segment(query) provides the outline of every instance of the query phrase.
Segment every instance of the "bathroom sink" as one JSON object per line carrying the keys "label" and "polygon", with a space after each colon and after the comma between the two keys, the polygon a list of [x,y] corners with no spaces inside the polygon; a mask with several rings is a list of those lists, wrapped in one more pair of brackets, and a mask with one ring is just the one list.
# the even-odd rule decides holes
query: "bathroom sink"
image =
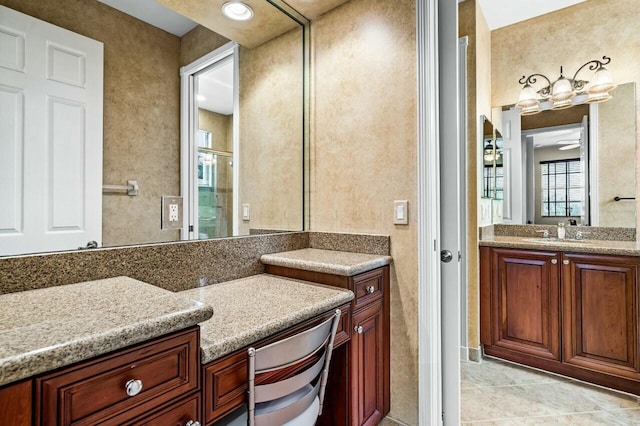
{"label": "bathroom sink", "polygon": [[591,243],[587,241],[583,240],[568,239],[560,240],[556,238],[523,238],[523,241],[538,243],[541,243],[557,245],[561,245],[565,244],[570,245],[591,245]]}

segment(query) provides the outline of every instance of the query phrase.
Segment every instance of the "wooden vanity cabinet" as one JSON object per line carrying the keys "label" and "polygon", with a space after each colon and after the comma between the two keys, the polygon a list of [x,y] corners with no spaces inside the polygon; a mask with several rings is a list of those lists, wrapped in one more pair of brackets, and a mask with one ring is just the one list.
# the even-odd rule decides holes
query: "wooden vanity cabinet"
{"label": "wooden vanity cabinet", "polygon": [[[351,319],[351,340],[349,344],[349,353],[345,355],[348,371],[344,378],[349,389],[347,418],[346,423],[326,420],[324,413],[319,419],[318,425],[341,425],[345,424],[353,426],[375,425],[387,415],[390,409],[390,322],[389,265],[349,277],[271,265],[266,265],[267,273],[345,288],[354,292],[355,297],[351,304],[353,312]],[[327,413],[335,408],[328,408]]]}
{"label": "wooden vanity cabinet", "polygon": [[493,272],[490,283],[492,296],[490,310],[491,331],[482,342],[491,346],[488,352],[499,353],[503,350],[555,360],[560,360],[560,312],[559,308],[560,296],[558,254],[546,252],[515,250],[494,249],[490,260]]}
{"label": "wooden vanity cabinet", "polygon": [[640,259],[616,256],[604,256],[577,254],[563,254],[563,362],[568,365],[611,375],[614,385],[618,380],[613,377],[624,378],[635,381],[635,389],[630,389],[632,393],[640,394],[640,335],[639,328],[640,288],[638,278]]}
{"label": "wooden vanity cabinet", "polygon": [[640,258],[634,257],[568,253],[481,247],[481,340],[486,354],[566,375],[590,382],[640,395],[640,285],[639,276]]}
{"label": "wooden vanity cabinet", "polygon": [[[200,418],[199,387],[200,356],[199,328],[197,326],[178,332],[43,375],[34,379],[35,426],[76,425],[169,424],[184,424],[190,420],[196,421]],[[138,381],[142,389],[128,386],[131,381]]]}

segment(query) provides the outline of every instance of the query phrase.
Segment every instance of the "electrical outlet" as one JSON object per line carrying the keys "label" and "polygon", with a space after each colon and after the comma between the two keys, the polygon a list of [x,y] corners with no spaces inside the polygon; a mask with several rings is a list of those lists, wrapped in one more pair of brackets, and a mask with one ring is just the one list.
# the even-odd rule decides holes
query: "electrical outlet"
{"label": "electrical outlet", "polygon": [[176,204],[170,204],[169,207],[169,221],[172,222],[177,222],[179,219],[179,212],[178,205]]}
{"label": "electrical outlet", "polygon": [[161,229],[167,230],[172,229],[181,229],[183,226],[183,201],[182,197],[168,196],[161,196]]}

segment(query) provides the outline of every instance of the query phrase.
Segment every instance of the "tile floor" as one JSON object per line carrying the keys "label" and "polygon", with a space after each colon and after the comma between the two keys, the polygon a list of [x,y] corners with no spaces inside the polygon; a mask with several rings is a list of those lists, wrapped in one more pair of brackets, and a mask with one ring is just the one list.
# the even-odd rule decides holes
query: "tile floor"
{"label": "tile floor", "polygon": [[461,368],[461,419],[463,425],[609,425],[640,425],[640,398],[634,397],[520,366],[495,359],[487,358],[481,363],[463,362]]}

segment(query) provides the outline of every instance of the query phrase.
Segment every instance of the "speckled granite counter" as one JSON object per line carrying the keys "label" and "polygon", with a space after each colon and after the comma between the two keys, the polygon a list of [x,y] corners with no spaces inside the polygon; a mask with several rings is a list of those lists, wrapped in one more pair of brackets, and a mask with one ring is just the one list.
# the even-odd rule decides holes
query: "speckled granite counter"
{"label": "speckled granite counter", "polygon": [[357,253],[338,251],[308,248],[299,250],[262,255],[260,260],[265,264],[299,269],[316,272],[319,272],[344,276],[351,276],[390,264],[393,259],[389,256]]}
{"label": "speckled granite counter", "polygon": [[195,325],[210,318],[214,312],[211,307],[177,294],[127,277],[118,277],[100,280],[8,294],[0,296],[0,386],[119,349]]}
{"label": "speckled granite counter", "polygon": [[200,324],[201,336],[202,364],[207,363],[319,314],[349,302],[354,296],[351,291],[302,281],[263,274],[177,293],[188,298],[198,300],[213,307],[216,314],[209,320]]}
{"label": "speckled granite counter", "polygon": [[483,236],[479,243],[480,246],[484,246],[508,248],[513,248],[532,249],[550,251],[558,251],[580,253],[607,254],[614,255],[640,256],[640,243],[633,241],[586,240],[585,241],[565,240],[559,240],[553,239],[548,242],[533,241],[541,238],[524,237],[520,236]]}

